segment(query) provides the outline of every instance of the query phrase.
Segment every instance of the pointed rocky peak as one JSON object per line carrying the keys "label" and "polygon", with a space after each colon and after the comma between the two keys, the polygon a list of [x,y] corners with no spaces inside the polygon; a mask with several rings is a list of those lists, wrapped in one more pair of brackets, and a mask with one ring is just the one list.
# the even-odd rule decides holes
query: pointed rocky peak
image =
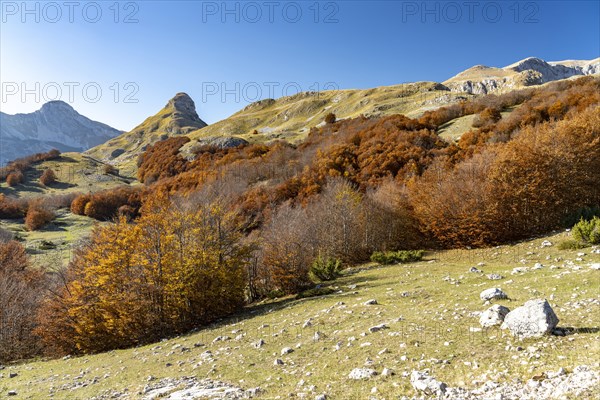
{"label": "pointed rocky peak", "polygon": [[520,72],[526,70],[536,70],[538,71],[542,69],[547,69],[551,67],[547,62],[539,58],[533,57],[529,57],[514,63],[504,68],[507,69],[511,69],[515,71]]}
{"label": "pointed rocky peak", "polygon": [[187,94],[182,92],[177,94],[165,105],[165,110],[172,113],[173,117],[180,126],[188,126],[200,128],[208,125],[203,121],[201,120],[196,111],[195,104],[191,97]]}
{"label": "pointed rocky peak", "polygon": [[57,100],[55,101],[50,101],[46,103],[41,107],[40,111],[43,112],[50,112],[54,113],[57,112],[66,113],[64,112],[71,113],[76,113],[76,112],[72,106],[65,102],[63,101]]}
{"label": "pointed rocky peak", "polygon": [[171,99],[169,101],[165,107],[167,108],[171,108],[177,111],[184,113],[196,113],[195,104],[194,102],[188,94],[182,92],[178,93]]}

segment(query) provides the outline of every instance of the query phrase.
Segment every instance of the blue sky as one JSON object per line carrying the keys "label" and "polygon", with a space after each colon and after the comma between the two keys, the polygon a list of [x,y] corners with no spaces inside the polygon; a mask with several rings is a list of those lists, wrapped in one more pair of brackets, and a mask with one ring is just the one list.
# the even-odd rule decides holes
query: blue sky
{"label": "blue sky", "polygon": [[209,123],[225,118],[255,99],[293,94],[298,91],[338,88],[364,88],[423,80],[442,81],[473,65],[505,66],[528,56],[535,56],[551,61],[570,59],[592,59],[600,56],[600,6],[598,1],[439,1],[247,1],[243,2],[201,1],[74,1],[70,6],[62,2],[26,2],[1,0],[0,53],[1,111],[11,113],[36,111],[45,101],[58,98],[68,102],[82,114],[120,129],[129,130],[157,111],[179,91],[187,92],[195,100],[199,116]]}

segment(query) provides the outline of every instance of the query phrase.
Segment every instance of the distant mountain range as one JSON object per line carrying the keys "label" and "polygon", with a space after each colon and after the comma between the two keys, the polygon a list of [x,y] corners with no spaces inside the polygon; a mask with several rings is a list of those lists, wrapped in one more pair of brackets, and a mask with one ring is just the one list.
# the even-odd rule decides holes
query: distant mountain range
{"label": "distant mountain range", "polygon": [[20,156],[56,148],[62,151],[85,151],[90,156],[117,166],[127,174],[135,174],[137,156],[153,143],[177,135],[186,135],[192,139],[181,151],[188,157],[192,156],[191,150],[195,145],[221,137],[236,137],[252,142],[266,142],[277,139],[297,141],[305,137],[311,128],[322,124],[326,113],[334,113],[338,119],[360,116],[376,116],[402,113],[414,118],[425,111],[480,95],[501,93],[558,80],[587,75],[600,74],[600,59],[547,62],[538,58],[528,58],[502,68],[476,65],[441,83],[431,82],[418,82],[370,89],[306,92],[277,99],[265,99],[251,104],[230,117],[209,126],[198,116],[193,100],[186,93],[179,93],[166,104],[164,108],[130,131],[124,133],[99,122],[92,121],[78,113],[66,103],[59,101],[50,102],[34,113],[11,115],[0,113],[0,162],[2,163]]}
{"label": "distant mountain range", "polygon": [[75,111],[70,105],[62,101],[52,101],[45,104],[38,110],[32,113],[11,115],[0,112],[0,165],[4,165],[8,161],[34,153],[45,152],[55,148],[64,152],[69,151],[81,152],[119,135],[123,132],[102,123],[91,120]]}
{"label": "distant mountain range", "polygon": [[453,91],[474,94],[486,94],[496,92],[504,92],[528,86],[538,85],[557,80],[566,79],[576,76],[591,75],[600,73],[600,57],[593,60],[570,60],[555,62],[547,62],[538,58],[530,57],[505,67],[499,68],[478,65],[468,69],[442,83]]}

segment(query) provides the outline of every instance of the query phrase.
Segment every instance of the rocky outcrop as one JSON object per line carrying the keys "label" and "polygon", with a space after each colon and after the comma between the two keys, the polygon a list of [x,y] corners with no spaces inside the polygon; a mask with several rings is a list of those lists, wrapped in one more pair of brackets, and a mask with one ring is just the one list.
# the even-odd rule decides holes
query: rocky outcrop
{"label": "rocky outcrop", "polygon": [[170,112],[171,121],[169,125],[172,129],[181,130],[181,128],[186,128],[184,132],[169,132],[172,133],[186,133],[193,128],[199,129],[208,125],[197,115],[194,101],[185,93],[178,93],[168,102],[164,109],[166,111]]}
{"label": "rocky outcrop", "polygon": [[261,390],[257,389],[244,390],[227,383],[205,379],[201,380],[194,377],[183,377],[181,378],[166,378],[147,384],[141,391],[144,400],[151,400],[159,398],[178,399],[196,399],[200,398],[209,399],[231,399],[246,399],[251,398]]}
{"label": "rocky outcrop", "polygon": [[485,328],[500,325],[502,324],[506,316],[510,312],[509,308],[496,304],[491,307],[482,313],[479,320],[481,326]]}
{"label": "rocky outcrop", "polygon": [[244,139],[238,137],[230,136],[224,136],[222,137],[209,137],[197,140],[199,145],[208,145],[216,147],[221,149],[232,148],[249,144],[249,142]]}
{"label": "rocky outcrop", "polygon": [[547,62],[538,58],[530,57],[504,68],[505,69],[510,69],[517,72],[532,71],[539,73],[541,83],[543,83],[555,80],[566,79],[578,75],[590,75],[600,73],[600,59],[588,61],[579,61]]}
{"label": "rocky outcrop", "polygon": [[524,382],[517,380],[510,382],[502,382],[486,381],[474,389],[457,388],[453,387],[446,390],[444,399],[469,400],[494,399],[513,400],[529,400],[575,398],[593,398],[600,382],[600,374],[591,367],[583,365],[573,368],[572,372],[567,372],[564,368],[560,368],[556,371],[547,371]]}
{"label": "rocky outcrop", "polygon": [[442,397],[446,391],[447,387],[445,383],[441,382],[430,376],[427,372],[423,372],[414,370],[411,374],[410,379],[411,385],[417,390],[427,395],[434,396]]}
{"label": "rocky outcrop", "polygon": [[377,375],[377,373],[375,370],[366,368],[356,368],[352,370],[348,376],[349,379],[355,380],[359,380],[368,379],[372,377]]}
{"label": "rocky outcrop", "polygon": [[520,338],[539,337],[551,333],[558,324],[559,320],[549,303],[545,300],[539,299],[528,301],[522,306],[515,309],[507,314],[502,325],[502,329],[507,329],[515,336]]}
{"label": "rocky outcrop", "polygon": [[480,294],[480,296],[481,300],[486,301],[497,299],[504,299],[508,298],[508,297],[505,292],[504,292],[499,288],[492,288],[484,290]]}

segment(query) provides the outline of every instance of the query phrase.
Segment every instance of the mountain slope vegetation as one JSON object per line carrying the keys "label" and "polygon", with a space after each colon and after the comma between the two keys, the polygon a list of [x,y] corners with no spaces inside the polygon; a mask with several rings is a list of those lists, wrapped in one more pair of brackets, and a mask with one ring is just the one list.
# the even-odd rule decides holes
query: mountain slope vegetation
{"label": "mountain slope vegetation", "polygon": [[[388,110],[376,115],[338,116],[339,109],[313,107],[313,95],[265,103],[262,117],[275,118],[282,104],[305,104],[321,121],[288,140],[259,140],[261,133],[240,134],[254,140],[206,141],[221,134],[206,133],[189,96],[180,93],[163,110],[132,131],[79,156],[52,151],[16,161],[0,171],[7,182],[0,187],[0,254],[12,261],[0,268],[0,306],[9,312],[8,335],[0,336],[3,362],[39,356],[82,355],[88,361],[93,353],[142,346],[207,326],[221,336],[193,348],[174,341],[170,352],[163,357],[161,344],[128,353],[128,365],[174,366],[170,357],[182,351],[193,358],[177,358],[180,376],[193,370],[244,389],[260,385],[266,396],[285,396],[295,391],[296,375],[317,372],[331,385],[318,390],[336,397],[340,383],[356,365],[358,357],[381,368],[392,362],[385,350],[372,355],[365,343],[338,360],[342,347],[351,347],[361,331],[379,347],[385,346],[385,335],[372,335],[404,320],[389,314],[384,301],[366,302],[373,296],[390,300],[394,314],[405,313],[424,327],[452,318],[467,333],[470,316],[480,304],[476,294],[487,283],[484,275],[467,275],[476,258],[514,279],[503,282],[516,292],[517,301],[553,293],[564,302],[578,289],[587,297],[594,287],[593,263],[598,249],[579,255],[575,251],[595,244],[568,240],[566,233],[550,237],[550,245],[534,242],[515,243],[571,227],[580,220],[592,227],[600,210],[600,78],[591,76],[559,81],[501,94],[454,97],[444,107],[421,108],[437,91],[452,92],[426,83],[414,84],[409,95],[390,100],[396,107],[426,92],[427,101],[417,104],[409,116]],[[434,371],[456,387],[473,386],[459,380],[460,374],[474,373],[460,364],[469,358],[470,366],[485,362],[461,339],[445,339],[447,350],[424,345],[423,354],[440,354]],[[295,361],[293,343],[280,341],[289,329],[321,316],[319,299],[300,301],[301,297],[324,296],[328,312],[341,311],[329,322],[343,330],[321,331],[310,344],[301,333]],[[270,315],[254,305],[297,295],[297,302],[282,303],[283,313],[292,311],[299,318],[264,337],[263,329]],[[261,326],[255,329],[269,350],[256,357],[239,348],[245,339],[236,322],[221,322],[235,314]],[[407,250],[419,255],[426,248],[426,261],[354,274],[354,267]],[[514,363],[509,349],[502,353],[504,373],[485,371],[504,383],[513,375],[525,379],[541,365]],[[552,337],[543,342],[574,356],[569,368],[588,363],[598,349],[572,349],[568,339]],[[337,366],[329,372],[330,359],[309,364],[301,349],[316,353],[322,334],[335,339],[331,356]],[[96,168],[88,177],[92,183],[67,183],[55,169],[70,161],[77,169]],[[244,372],[264,363],[267,356],[275,368],[291,373],[273,385],[266,375],[250,379]],[[595,331],[579,331],[590,314],[560,312],[580,340],[589,340]],[[69,230],[68,220],[76,221],[85,237],[67,242],[48,240],[56,231]],[[68,265],[43,263],[42,247],[61,251],[71,248]],[[123,372],[121,384],[107,378],[103,385],[138,391],[139,372]],[[428,363],[414,351],[402,350],[407,366],[393,364],[404,373]],[[382,380],[383,392],[411,393],[406,380],[393,378]],[[442,251],[443,257],[463,248],[480,249],[467,252],[467,260],[437,262],[432,252]],[[518,259],[482,254],[504,248],[532,252]],[[524,277],[512,265],[553,262],[553,268],[536,267]],[[355,275],[379,282],[355,293]],[[478,343],[486,356],[499,351],[497,342]],[[352,397],[361,398],[367,391],[366,382],[352,386]],[[20,371],[31,379],[44,379],[46,364],[36,364],[42,375]],[[269,341],[291,349],[276,349],[282,358],[274,360]],[[560,359],[544,352],[546,365],[560,366]],[[352,299],[353,309],[337,308],[342,298]],[[19,383],[18,390],[35,395],[40,393]],[[403,343],[421,347],[421,339],[408,338]],[[106,354],[93,357],[105,370]],[[562,278],[566,286],[559,289],[550,281]],[[223,354],[230,358],[223,364],[212,361]],[[390,297],[381,284],[400,292]],[[18,293],[17,303],[1,293]],[[252,106],[240,114],[241,121],[254,110]],[[469,292],[454,290],[465,281]],[[235,330],[235,342],[222,329]],[[443,313],[433,311],[440,303],[447,308]],[[26,247],[37,240],[41,250]],[[580,307],[565,302],[565,311]],[[62,396],[61,389],[42,389]],[[381,93],[398,95],[404,88]],[[200,355],[206,345],[211,354]],[[559,253],[556,240],[566,249]],[[252,347],[260,352],[264,343]],[[346,101],[357,94],[349,91]]]}

